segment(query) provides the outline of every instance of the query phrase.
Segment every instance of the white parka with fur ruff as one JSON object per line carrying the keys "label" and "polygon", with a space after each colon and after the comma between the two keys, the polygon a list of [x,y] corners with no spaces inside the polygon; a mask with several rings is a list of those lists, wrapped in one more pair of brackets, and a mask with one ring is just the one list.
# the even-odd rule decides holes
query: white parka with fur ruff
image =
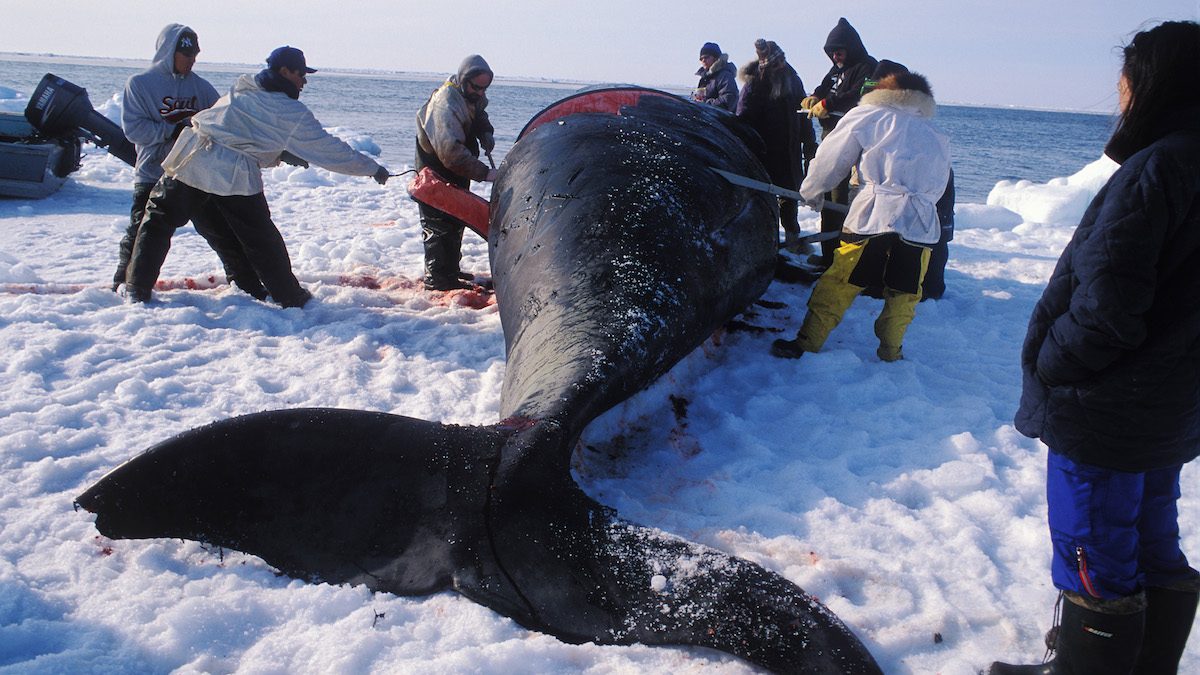
{"label": "white parka with fur ruff", "polygon": [[820,145],[800,190],[806,201],[816,201],[840,183],[857,163],[861,189],[851,204],[843,226],[844,231],[861,235],[869,235],[896,232],[905,240],[920,244],[934,244],[939,240],[941,228],[935,205],[946,189],[950,171],[949,138],[931,123],[936,107],[933,96],[917,90],[879,88],[864,95],[858,106],[850,110]]}

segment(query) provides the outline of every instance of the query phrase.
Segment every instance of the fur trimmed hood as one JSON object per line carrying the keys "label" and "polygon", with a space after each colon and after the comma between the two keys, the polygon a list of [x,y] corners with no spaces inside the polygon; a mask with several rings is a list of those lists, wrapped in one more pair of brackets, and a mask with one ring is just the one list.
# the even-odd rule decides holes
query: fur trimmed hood
{"label": "fur trimmed hood", "polygon": [[936,103],[926,79],[920,74],[908,72],[890,75],[879,81],[875,89],[863,95],[860,101],[861,106],[885,106],[907,109],[925,118],[933,118],[936,112]]}
{"label": "fur trimmed hood", "polygon": [[719,73],[729,65],[728,54],[722,53],[714,62],[710,68],[700,67],[694,75],[701,77],[705,75],[715,75]]}

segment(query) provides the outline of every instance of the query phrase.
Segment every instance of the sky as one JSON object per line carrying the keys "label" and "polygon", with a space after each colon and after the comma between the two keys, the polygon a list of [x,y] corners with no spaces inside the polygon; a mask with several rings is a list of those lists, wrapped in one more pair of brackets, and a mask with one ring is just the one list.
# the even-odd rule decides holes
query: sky
{"label": "sky", "polygon": [[202,62],[259,64],[274,47],[287,43],[305,50],[311,67],[451,73],[466,54],[482,53],[499,76],[632,83],[653,86],[692,86],[701,44],[716,41],[739,67],[753,57],[753,41],[760,37],[778,42],[810,90],[831,66],[821,49],[829,31],[843,15],[857,28],[872,56],[898,61],[927,76],[941,102],[1107,112],[1115,110],[1119,47],[1138,29],[1166,19],[1200,19],[1200,0],[1151,0],[1136,3],[1111,0],[1025,0],[974,2],[926,0],[899,5],[893,0],[862,0],[852,3],[757,2],[738,7],[733,3],[537,0],[458,1],[447,3],[399,3],[392,0],[341,1],[307,0],[279,3],[212,0],[196,3],[126,0],[120,3],[99,3],[92,0],[46,0],[36,3],[6,3],[0,29],[0,52],[150,59],[159,29],[170,21],[191,25],[200,35]]}

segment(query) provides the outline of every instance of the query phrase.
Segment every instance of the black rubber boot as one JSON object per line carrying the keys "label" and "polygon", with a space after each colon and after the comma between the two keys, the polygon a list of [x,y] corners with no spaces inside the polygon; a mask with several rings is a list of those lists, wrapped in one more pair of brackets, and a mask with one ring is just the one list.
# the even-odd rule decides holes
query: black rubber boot
{"label": "black rubber boot", "polygon": [[1178,673],[1178,665],[1189,636],[1200,598],[1200,591],[1153,587],[1146,590],[1147,607],[1145,617],[1145,635],[1141,652],[1133,672],[1138,675],[1157,675]]}
{"label": "black rubber boot", "polygon": [[792,340],[777,339],[773,341],[769,352],[776,357],[794,359],[802,358],[805,350],[801,347],[798,339]]}
{"label": "black rubber boot", "polygon": [[[1050,632],[1057,630],[1054,649],[1055,657],[1048,662],[1037,665],[1013,665],[995,662],[988,671],[989,675],[1125,675],[1134,671],[1142,646],[1146,614],[1144,597],[1140,595],[1109,601],[1088,600],[1071,593],[1064,593],[1065,599],[1062,603],[1061,624]],[[1086,602],[1088,607],[1081,606],[1080,602]]]}

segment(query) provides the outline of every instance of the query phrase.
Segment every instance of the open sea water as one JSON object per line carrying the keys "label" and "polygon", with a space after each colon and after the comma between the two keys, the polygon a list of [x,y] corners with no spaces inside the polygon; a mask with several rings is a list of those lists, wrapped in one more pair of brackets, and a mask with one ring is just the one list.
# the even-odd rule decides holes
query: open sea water
{"label": "open sea water", "polygon": [[[1070,175],[1100,157],[1116,120],[1108,115],[962,106],[940,105],[935,123],[950,136],[958,202],[982,204],[997,181],[1024,179],[1039,182]],[[301,98],[325,127],[345,127],[372,137],[382,150],[381,162],[394,172],[413,163],[416,112],[442,79],[404,74],[334,71],[323,71],[310,76]],[[0,54],[0,85],[30,95],[44,74],[51,72],[86,89],[92,104],[98,107],[123,90],[126,79],[147,66],[79,64],[66,60],[9,60]],[[502,76],[489,90],[489,114],[496,129],[495,161],[500,162],[527,121],[547,105],[573,92],[573,87],[554,84],[505,82]],[[257,72],[255,68],[205,64],[202,60],[195,71],[224,93],[241,73]],[[686,95],[690,89],[671,92]]]}

